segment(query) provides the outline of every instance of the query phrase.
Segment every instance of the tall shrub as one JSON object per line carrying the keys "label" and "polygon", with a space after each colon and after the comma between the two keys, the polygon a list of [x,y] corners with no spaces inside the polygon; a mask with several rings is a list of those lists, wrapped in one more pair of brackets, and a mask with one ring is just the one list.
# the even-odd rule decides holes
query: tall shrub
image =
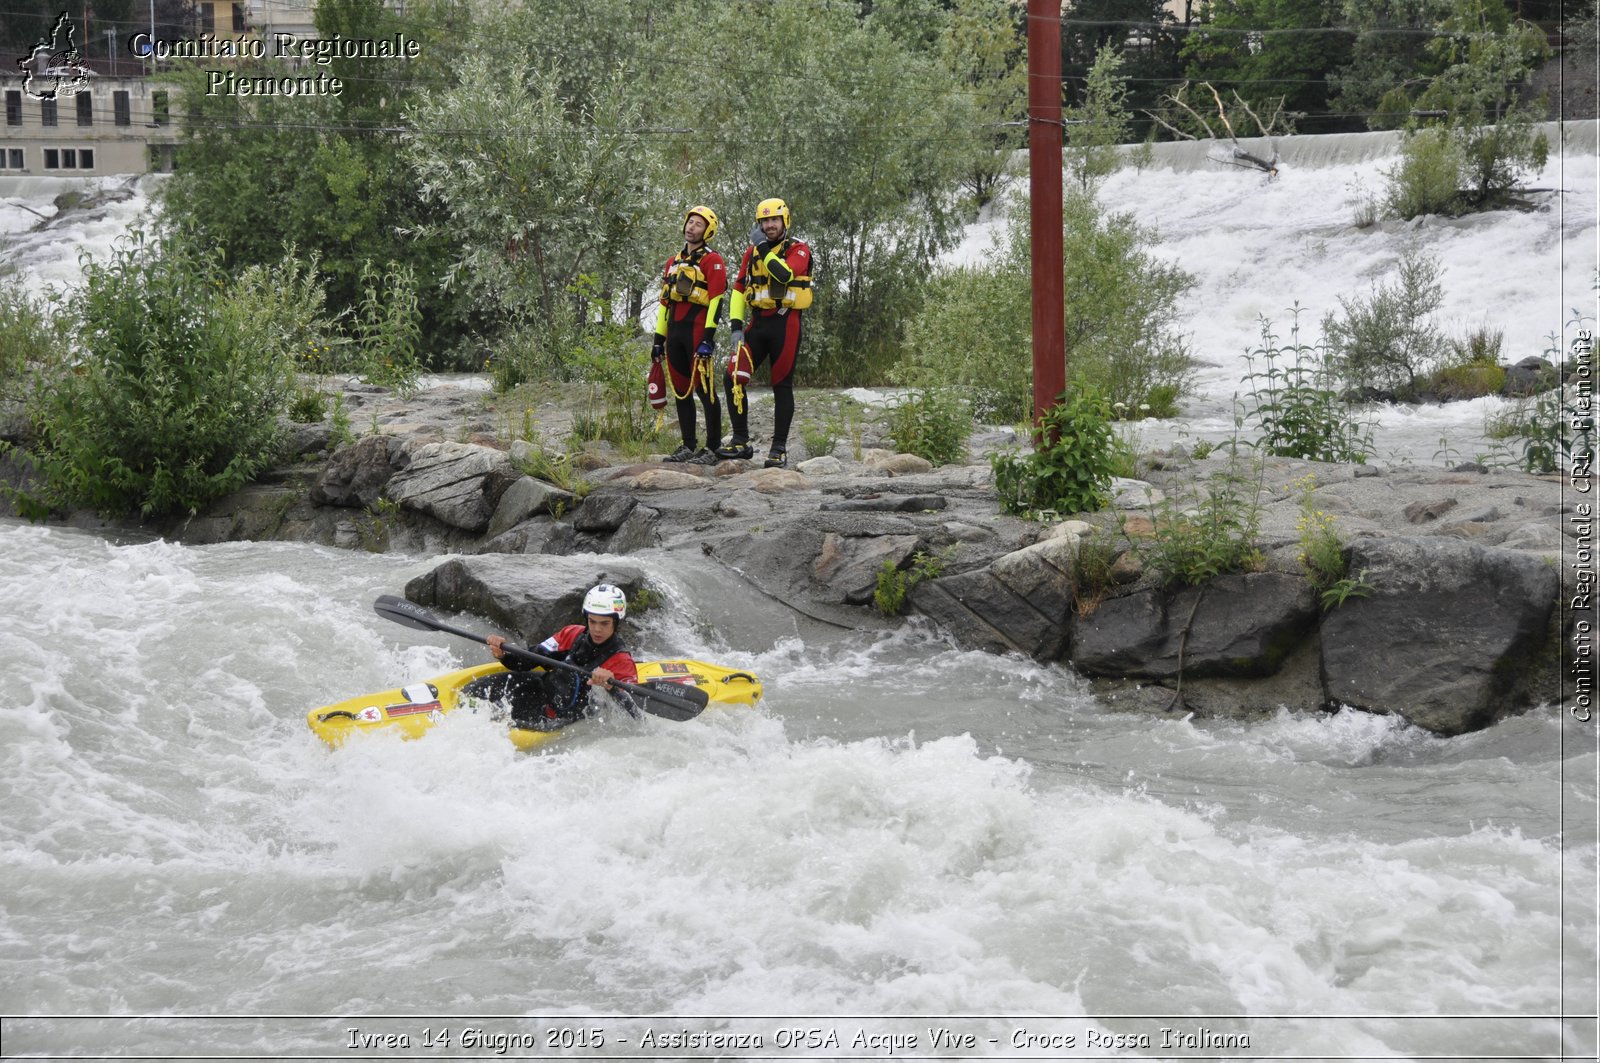
{"label": "tall shrub", "polygon": [[119,245],[105,264],[85,262],[84,283],[72,304],[84,346],[79,362],[37,397],[36,418],[42,432],[33,458],[46,481],[44,503],[59,506],[87,505],[107,514],[194,512],[212,500],[247,483],[273,460],[278,414],[290,393],[291,352],[283,345],[284,331],[263,327],[262,299],[273,287],[253,282],[230,288],[216,254],[169,242],[157,246],[139,233]]}

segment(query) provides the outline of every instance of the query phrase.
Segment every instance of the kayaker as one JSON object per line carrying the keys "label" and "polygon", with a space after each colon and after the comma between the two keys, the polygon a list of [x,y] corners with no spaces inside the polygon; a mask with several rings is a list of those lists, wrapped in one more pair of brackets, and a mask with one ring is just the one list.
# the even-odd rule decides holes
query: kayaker
{"label": "kayaker", "polygon": [[591,688],[599,688],[619,699],[628,700],[628,694],[611,686],[614,679],[627,683],[638,683],[636,663],[619,636],[620,623],[626,617],[627,603],[625,593],[614,585],[600,584],[587,591],[583,601],[584,623],[565,626],[536,646],[538,654],[592,670],[589,678],[555,667],[536,673],[537,663],[504,651],[505,637],[493,634],[484,638],[491,652],[509,671],[483,677],[469,685],[463,693],[510,706],[513,726],[550,731],[587,715]]}

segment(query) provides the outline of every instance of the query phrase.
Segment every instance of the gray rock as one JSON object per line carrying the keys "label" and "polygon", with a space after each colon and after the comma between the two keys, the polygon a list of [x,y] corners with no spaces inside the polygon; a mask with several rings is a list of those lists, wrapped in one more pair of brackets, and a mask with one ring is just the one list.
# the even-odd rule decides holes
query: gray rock
{"label": "gray rock", "polygon": [[522,476],[513,482],[501,497],[484,534],[491,539],[495,538],[531,517],[541,513],[549,513],[554,504],[560,503],[563,508],[570,509],[574,496],[568,492],[530,476]]}
{"label": "gray rock", "polygon": [[480,533],[486,529],[505,490],[520,476],[504,452],[470,444],[440,442],[423,445],[413,453],[410,464],[390,480],[387,491],[389,497],[403,506],[429,515],[450,526]]}
{"label": "gray rock", "polygon": [[910,598],[912,608],[931,619],[963,645],[996,653],[1021,653],[1040,661],[1056,660],[1063,656],[1068,640],[1067,603],[1048,598],[1036,602],[1020,595],[986,568],[921,582],[913,588]]}
{"label": "gray rock", "polygon": [[949,501],[940,495],[881,495],[872,497],[854,498],[825,502],[820,505],[820,510],[849,510],[871,512],[920,512],[945,510]]}
{"label": "gray rock", "polygon": [[1072,632],[1072,663],[1088,675],[1122,678],[1167,679],[1181,674],[1186,677],[1258,677],[1271,675],[1316,626],[1317,611],[1309,584],[1303,578],[1278,572],[1223,575],[1202,588],[1185,587],[1171,595],[1155,587],[1105,601],[1088,616],[1076,619]]}
{"label": "gray rock", "polygon": [[658,525],[660,518],[660,512],[645,505],[637,505],[632,508],[623,522],[613,533],[607,545],[608,553],[625,554],[659,545]]}
{"label": "gray rock", "polygon": [[576,535],[571,525],[547,516],[537,516],[479,545],[475,553],[544,554],[563,555],[576,552]]}
{"label": "gray rock", "polygon": [[1368,597],[1351,597],[1325,617],[1322,627],[1324,683],[1328,697],[1334,702],[1379,713],[1394,713],[1439,734],[1455,735],[1486,726],[1508,708],[1528,704],[1525,669],[1542,642],[1560,590],[1557,570],[1537,557],[1443,538],[1361,540],[1352,547],[1348,566],[1373,586]]}
{"label": "gray rock", "polygon": [[375,435],[366,437],[335,451],[308,496],[314,504],[358,508],[371,506],[384,496],[385,489],[397,472],[405,468],[410,459],[407,449],[401,440],[391,436]]}
{"label": "gray rock", "polygon": [[642,572],[631,565],[599,564],[593,558],[541,556],[536,559],[495,554],[453,559],[407,583],[405,597],[422,606],[485,616],[499,628],[528,643],[538,642],[563,625],[580,622],[583,595],[591,586],[604,582],[620,586],[632,601],[644,583]]}
{"label": "gray rock", "polygon": [[806,460],[797,464],[795,468],[802,473],[808,476],[829,476],[843,474],[845,465],[837,458],[831,455],[823,455]]}
{"label": "gray rock", "polygon": [[899,570],[909,565],[921,541],[916,535],[852,536],[829,532],[824,534],[820,551],[812,561],[812,578],[827,589],[829,596],[842,603],[859,605],[872,602],[877,587],[878,577],[886,563]]}
{"label": "gray rock", "polygon": [[629,494],[609,489],[593,492],[586,497],[573,514],[573,523],[576,531],[588,533],[608,533],[616,531],[624,523],[638,502]]}

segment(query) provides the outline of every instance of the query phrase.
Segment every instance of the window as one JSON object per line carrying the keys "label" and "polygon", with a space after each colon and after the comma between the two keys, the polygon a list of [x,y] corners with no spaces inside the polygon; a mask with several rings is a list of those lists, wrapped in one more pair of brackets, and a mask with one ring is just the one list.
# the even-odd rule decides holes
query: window
{"label": "window", "polygon": [[22,93],[17,90],[10,90],[5,93],[6,113],[6,125],[11,126],[20,126],[22,122]]}
{"label": "window", "polygon": [[75,95],[77,123],[80,126],[89,126],[93,125],[92,110],[92,94],[87,92],[81,92]]}
{"label": "window", "polygon": [[169,94],[165,91],[154,91],[152,95],[152,103],[153,125],[162,126],[168,125],[170,120],[169,107]]}
{"label": "window", "polygon": [[114,125],[123,127],[131,125],[130,93],[125,90],[114,91]]}
{"label": "window", "polygon": [[8,150],[9,160],[9,168],[20,170],[25,168],[24,161],[24,154],[23,149],[18,149],[14,148]]}
{"label": "window", "polygon": [[44,157],[44,168],[48,170],[60,169],[59,156],[58,150],[46,148],[43,153]]}
{"label": "window", "polygon": [[41,122],[44,127],[55,127],[58,123],[57,101],[52,99],[40,101]]}
{"label": "window", "polygon": [[233,30],[236,32],[245,32],[248,28],[244,6],[238,3],[232,3]]}
{"label": "window", "polygon": [[201,3],[199,7],[201,31],[204,34],[215,34],[215,5],[210,3]]}
{"label": "window", "polygon": [[77,169],[77,151],[74,149],[62,149],[62,169]]}

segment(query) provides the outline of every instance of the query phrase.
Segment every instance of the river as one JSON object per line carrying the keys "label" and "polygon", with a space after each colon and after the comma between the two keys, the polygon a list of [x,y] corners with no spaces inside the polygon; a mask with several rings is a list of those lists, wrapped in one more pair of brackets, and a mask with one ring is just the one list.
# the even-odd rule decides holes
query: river
{"label": "river", "polygon": [[420,742],[376,738],[330,753],[305,728],[308,708],[484,660],[481,645],[386,623],[370,605],[439,561],[273,543],[193,547],[0,521],[0,660],[8,677],[0,704],[0,942],[4,1055],[197,1057],[776,1058],[1212,1056],[1387,1058],[1592,1056],[1595,1004],[1596,732],[1548,707],[1451,740],[1354,711],[1244,723],[1126,715],[1093,700],[1070,669],[958,650],[917,625],[882,637],[798,625],[769,600],[743,600],[697,555],[639,554],[668,601],[630,631],[640,656],[695,656],[755,671],[768,693],[757,711],[710,711],[689,723],[605,718],[539,754],[518,754],[484,717],[455,717]]}

